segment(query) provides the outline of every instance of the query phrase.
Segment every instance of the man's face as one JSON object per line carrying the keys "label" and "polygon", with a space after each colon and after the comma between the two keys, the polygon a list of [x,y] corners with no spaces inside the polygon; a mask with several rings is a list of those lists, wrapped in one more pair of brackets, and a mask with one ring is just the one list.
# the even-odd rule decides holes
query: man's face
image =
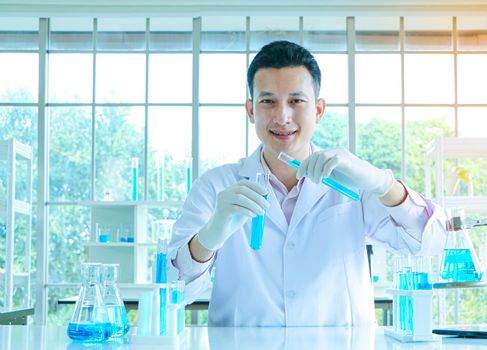
{"label": "man's face", "polygon": [[302,160],[309,155],[309,143],[314,131],[315,125],[320,122],[325,108],[325,103],[323,99],[316,100],[311,73],[303,66],[298,67],[272,68],[258,69],[254,77],[254,99],[247,101],[246,107],[250,122],[255,124],[256,132],[258,137],[264,145],[264,153],[274,157],[279,152],[283,151],[297,159]]}

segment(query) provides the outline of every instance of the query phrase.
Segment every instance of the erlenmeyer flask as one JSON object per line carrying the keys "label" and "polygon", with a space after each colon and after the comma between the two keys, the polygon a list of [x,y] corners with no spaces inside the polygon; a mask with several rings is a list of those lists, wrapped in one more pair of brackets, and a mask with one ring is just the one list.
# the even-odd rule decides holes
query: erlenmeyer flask
{"label": "erlenmeyer flask", "polygon": [[119,268],[119,264],[104,264],[102,268],[103,288],[103,301],[107,309],[109,321],[111,323],[112,331],[111,338],[119,338],[125,336],[128,332],[130,328],[125,307],[121,298],[117,285]]}
{"label": "erlenmeyer flask", "polygon": [[444,280],[448,282],[471,282],[481,280],[483,274],[480,263],[474,249],[467,230],[464,223],[464,213],[463,209],[452,210],[451,218],[448,222],[448,233],[447,242],[443,253],[440,276]]}
{"label": "erlenmeyer flask", "polygon": [[100,274],[101,264],[97,263],[85,263],[81,265],[82,281],[82,286],[80,292],[71,321],[68,326],[67,334],[70,338],[77,341],[88,342],[100,342],[105,341],[110,338],[112,330],[105,305],[103,301],[100,289]]}

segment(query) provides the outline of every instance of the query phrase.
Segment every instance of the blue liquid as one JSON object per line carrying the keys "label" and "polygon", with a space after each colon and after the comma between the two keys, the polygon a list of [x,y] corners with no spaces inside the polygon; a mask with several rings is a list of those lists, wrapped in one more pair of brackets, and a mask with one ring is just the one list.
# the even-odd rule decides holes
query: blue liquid
{"label": "blue liquid", "polygon": [[477,271],[473,261],[470,249],[444,249],[443,258],[444,263],[440,275],[442,279],[451,282],[468,282],[481,280],[484,272]]}
{"label": "blue liquid", "polygon": [[112,328],[111,337],[113,338],[117,338],[125,336],[128,332],[130,328],[128,321],[126,312],[125,307],[116,305],[111,306],[107,306],[107,311],[110,322]]}
{"label": "blue liquid", "polygon": [[110,241],[110,235],[108,234],[100,234],[99,237],[99,242],[104,243],[109,243]]}
{"label": "blue liquid", "polygon": [[[158,252],[156,258],[156,270],[155,283],[167,283],[166,260],[166,255],[162,252]],[[167,291],[165,288],[159,290],[160,298],[160,335],[166,335],[166,309]]]}
{"label": "blue liquid", "polygon": [[[322,178],[321,182],[331,188],[335,190],[349,198],[355,201],[358,201],[360,197],[357,193],[353,191],[333,180],[329,178]],[[298,169],[301,164],[302,163],[297,160],[292,160],[288,162],[289,165],[297,169]]]}
{"label": "blue liquid", "polygon": [[250,246],[252,249],[257,250],[261,248],[262,247],[263,237],[263,233],[265,220],[265,216],[261,215],[259,215],[253,218],[252,217],[251,233],[250,242]]}
{"label": "blue liquid", "polygon": [[167,282],[166,263],[166,254],[165,254],[161,252],[157,253],[156,262],[156,271],[155,282],[158,283],[165,283]]}
{"label": "blue liquid", "polygon": [[414,289],[417,290],[428,290],[432,289],[432,285],[429,282],[428,278],[428,274],[424,272],[413,272],[413,279]]}
{"label": "blue liquid", "polygon": [[83,342],[103,342],[109,339],[111,335],[112,329],[112,325],[109,323],[69,323],[67,333],[69,337],[73,340]]}
{"label": "blue liquid", "polygon": [[187,167],[189,168],[186,168],[186,187],[187,193],[189,193],[191,188],[191,168]]}
{"label": "blue liquid", "polygon": [[[177,311],[177,334],[181,333],[184,327],[184,307],[181,306]],[[176,290],[172,290],[171,297],[171,303],[174,304],[182,304],[183,302],[184,296],[183,292]]]}
{"label": "blue liquid", "polygon": [[[412,334],[413,330],[413,316],[412,297],[408,296],[399,296],[399,307],[400,331],[405,334]],[[413,287],[412,274],[409,270],[407,272],[399,274],[399,288],[405,290],[411,290]]]}
{"label": "blue liquid", "polygon": [[[265,214],[263,215],[258,215],[252,219],[251,231],[250,242],[250,247],[255,250],[259,250],[262,246],[263,240],[263,235],[265,219]],[[268,195],[264,195],[264,198],[267,199]]]}
{"label": "blue liquid", "polygon": [[132,168],[132,199],[133,201],[137,201],[138,198],[137,193],[137,168]]}

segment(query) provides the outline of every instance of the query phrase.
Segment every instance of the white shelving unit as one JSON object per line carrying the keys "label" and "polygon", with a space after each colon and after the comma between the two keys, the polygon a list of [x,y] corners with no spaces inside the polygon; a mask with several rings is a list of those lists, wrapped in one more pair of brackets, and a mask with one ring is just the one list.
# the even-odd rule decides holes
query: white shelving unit
{"label": "white shelving unit", "polygon": [[[0,200],[0,222],[4,220],[6,229],[5,250],[5,266],[3,271],[0,270],[0,284],[4,290],[4,309],[9,310],[19,306],[26,308],[30,306],[31,283],[30,282],[32,219],[32,152],[31,147],[23,144],[13,139],[0,141],[0,161],[6,164],[7,174],[6,182],[7,191],[5,200]],[[24,258],[22,266],[18,265],[14,266],[15,248],[16,220],[20,216],[24,216],[26,220],[25,231],[25,241]],[[25,162],[26,166],[25,193],[23,198],[17,198],[18,181],[17,178],[18,168],[21,164],[21,162]],[[13,298],[15,288],[23,288],[23,300],[22,305],[14,305]]]}
{"label": "white shelving unit", "polygon": [[445,159],[456,160],[461,160],[467,158],[476,158],[487,159],[487,138],[471,138],[449,137],[437,137],[425,147],[425,161],[424,165],[425,173],[425,184],[426,196],[431,198],[432,194],[432,183],[435,182],[435,193],[433,197],[437,203],[441,205],[445,208],[463,207],[466,211],[471,212],[486,211],[487,207],[487,196],[445,196],[444,191],[445,186],[444,163]]}
{"label": "white shelving unit", "polygon": [[[152,234],[148,219],[148,210],[153,207],[158,209],[180,207],[184,203],[179,201],[166,202],[148,201],[129,201],[115,202],[111,201],[99,202],[91,201],[80,204],[91,208],[91,233],[90,242],[86,244],[88,258],[90,262],[113,263],[120,264],[119,286],[124,297],[128,298],[137,297],[139,293],[137,285],[142,284],[152,283],[152,266],[157,247],[156,236]],[[110,234],[110,242],[104,243],[99,241],[97,233],[98,228],[104,233]],[[128,236],[133,237],[133,242],[120,242],[121,237],[125,237],[128,231]]]}

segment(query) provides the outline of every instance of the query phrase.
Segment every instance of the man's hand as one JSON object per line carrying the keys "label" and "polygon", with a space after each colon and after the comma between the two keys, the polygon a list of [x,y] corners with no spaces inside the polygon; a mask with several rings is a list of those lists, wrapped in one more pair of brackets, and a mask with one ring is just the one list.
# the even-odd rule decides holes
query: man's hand
{"label": "man's hand", "polygon": [[207,224],[201,229],[196,238],[203,247],[212,251],[219,249],[230,236],[247,221],[249,217],[254,217],[257,215],[263,215],[269,204],[263,196],[267,193],[267,189],[257,183],[247,180],[243,180],[220,192],[217,196],[215,212]]}
{"label": "man's hand", "polygon": [[375,194],[380,197],[388,193],[396,182],[390,169],[379,169],[369,163],[357,157],[346,149],[332,149],[328,150],[318,151],[314,153],[302,162],[296,175],[297,178],[307,177],[312,181],[316,183],[320,183],[323,177],[332,179],[345,186],[358,188]]}

